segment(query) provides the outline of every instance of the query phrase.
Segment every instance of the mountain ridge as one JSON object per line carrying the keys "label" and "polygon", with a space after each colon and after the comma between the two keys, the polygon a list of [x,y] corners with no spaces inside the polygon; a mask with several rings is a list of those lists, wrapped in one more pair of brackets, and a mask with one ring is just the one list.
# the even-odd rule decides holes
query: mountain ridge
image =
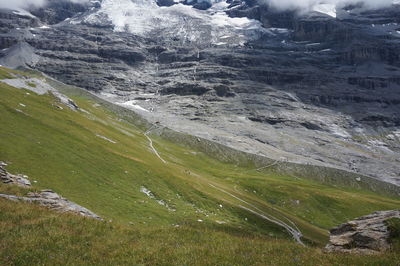
{"label": "mountain ridge", "polygon": [[[293,12],[276,12],[253,1],[225,4],[220,11],[198,10],[181,4],[158,8],[154,1],[154,12],[167,18],[176,17],[178,26],[183,16],[187,16],[181,32],[177,36],[173,25],[171,32],[165,31],[170,25],[161,22],[162,28],[155,28],[153,33],[139,34],[130,32],[129,21],[140,4],[144,9],[148,4],[126,1],[126,27],[84,22],[89,17],[108,21],[112,15],[112,1],[105,1],[104,12],[101,3],[94,1],[86,11],[64,21],[60,18],[55,25],[42,25],[39,18],[28,28],[12,31],[0,37],[1,48],[11,47],[12,43],[23,40],[33,47],[40,60],[29,65],[64,82],[94,91],[104,98],[136,111],[154,123],[161,122],[173,129],[216,141],[240,150],[293,162],[329,166],[356,172],[393,183],[398,184],[400,169],[398,169],[400,87],[398,46],[400,37],[396,32],[399,6],[387,9],[363,11],[356,8],[343,10],[336,18],[315,13],[300,16]],[[249,17],[248,21],[258,21],[255,36],[244,27],[239,30],[250,33],[249,37],[240,37],[231,29],[246,24],[229,24],[213,29],[212,17],[223,18],[226,23]],[[214,41],[212,32],[219,32],[226,27],[227,40],[221,32]],[[3,20],[8,27],[16,27],[12,18]],[[49,10],[62,10],[55,1],[51,3]],[[147,23],[144,17],[134,23]]]}

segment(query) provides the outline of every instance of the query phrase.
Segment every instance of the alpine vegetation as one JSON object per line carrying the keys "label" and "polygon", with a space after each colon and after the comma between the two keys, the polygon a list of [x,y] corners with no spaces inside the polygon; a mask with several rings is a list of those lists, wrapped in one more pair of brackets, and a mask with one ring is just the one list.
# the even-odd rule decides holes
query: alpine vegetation
{"label": "alpine vegetation", "polygon": [[0,1],[0,265],[312,265],[398,265],[400,260],[400,4],[396,1],[185,0],[90,0]]}

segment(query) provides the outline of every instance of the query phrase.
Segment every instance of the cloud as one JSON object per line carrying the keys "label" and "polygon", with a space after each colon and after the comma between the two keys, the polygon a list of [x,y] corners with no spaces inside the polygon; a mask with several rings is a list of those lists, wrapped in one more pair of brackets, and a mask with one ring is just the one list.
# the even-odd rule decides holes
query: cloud
{"label": "cloud", "polygon": [[[39,7],[44,5],[49,1],[47,0],[0,0],[0,8],[6,8],[13,9],[22,8],[35,7]],[[80,3],[86,2],[89,0],[66,0],[72,2],[77,3],[82,2]],[[59,1],[61,0],[56,0]]]}
{"label": "cloud", "polygon": [[279,10],[294,10],[307,11],[311,10],[316,6],[323,4],[328,4],[333,5],[338,7],[343,6],[347,4],[353,4],[362,3],[365,8],[371,9],[385,7],[389,6],[393,4],[393,0],[258,0],[263,3],[266,3]]}
{"label": "cloud", "polygon": [[[390,6],[394,2],[399,0],[258,0],[259,2],[268,4],[275,8],[279,10],[291,10],[308,11],[313,10],[314,7],[323,4],[328,4],[339,7],[348,4],[353,4],[360,3],[364,4],[364,7],[370,9]],[[45,5],[49,0],[0,0],[0,8],[18,8],[39,7]],[[63,0],[68,1],[75,3],[82,3],[90,1],[88,0]],[[210,0],[200,0],[203,1],[212,1]],[[52,0],[55,1],[62,1],[60,0]]]}
{"label": "cloud", "polygon": [[12,1],[6,0],[0,0],[0,8],[11,8],[9,9],[16,8],[22,8],[30,6],[39,6],[44,4],[45,2],[45,0],[10,0]]}

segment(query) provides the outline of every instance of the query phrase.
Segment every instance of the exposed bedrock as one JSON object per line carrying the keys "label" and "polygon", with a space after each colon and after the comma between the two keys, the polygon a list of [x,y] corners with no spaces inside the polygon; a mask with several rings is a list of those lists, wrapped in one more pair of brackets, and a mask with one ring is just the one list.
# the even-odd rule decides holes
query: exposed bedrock
{"label": "exposed bedrock", "polygon": [[400,210],[394,210],[390,211],[379,211],[366,216],[361,217],[343,224],[331,230],[330,231],[330,240],[325,249],[329,252],[337,252],[365,254],[369,255],[374,254],[378,254],[387,250],[390,249],[390,243],[391,233],[389,227],[388,229],[387,221],[391,219],[398,219],[400,222]]}

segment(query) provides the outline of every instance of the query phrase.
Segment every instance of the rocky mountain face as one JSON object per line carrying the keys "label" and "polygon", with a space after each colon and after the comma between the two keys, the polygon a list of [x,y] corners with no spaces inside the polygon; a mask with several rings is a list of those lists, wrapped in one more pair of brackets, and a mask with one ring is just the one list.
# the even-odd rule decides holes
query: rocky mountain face
{"label": "rocky mountain face", "polygon": [[335,10],[318,8],[311,12],[279,11],[253,0],[203,1],[182,1],[102,0],[79,4],[63,1],[51,1],[47,6],[26,11],[0,10],[0,65],[27,66],[41,71],[66,83],[82,87],[106,99],[136,111],[151,121],[173,129],[202,137],[242,150],[266,156],[276,160],[328,166],[356,172],[400,185],[400,5],[396,4],[389,8],[376,10],[367,10],[359,6],[350,6]]}

